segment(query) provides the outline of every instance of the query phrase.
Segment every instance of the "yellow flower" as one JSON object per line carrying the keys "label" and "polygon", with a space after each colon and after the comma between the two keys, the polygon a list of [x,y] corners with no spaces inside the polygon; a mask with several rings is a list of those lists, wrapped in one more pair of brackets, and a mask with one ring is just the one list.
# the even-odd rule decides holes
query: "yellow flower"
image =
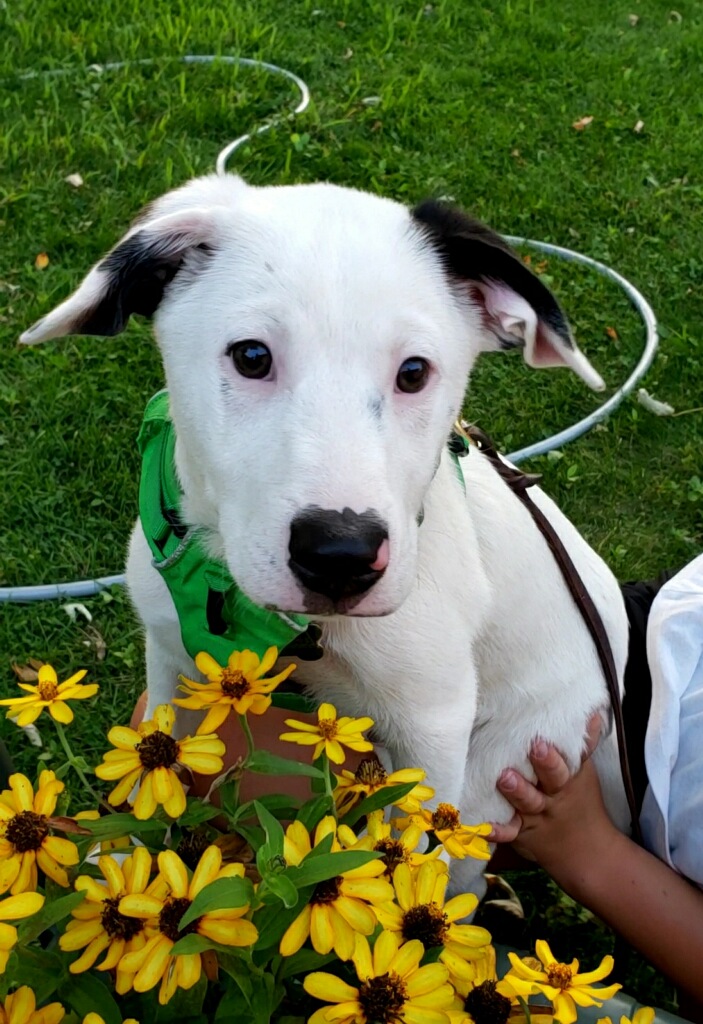
{"label": "yellow flower", "polygon": [[476,975],[469,961],[484,958],[492,936],[482,927],[456,923],[475,911],[478,901],[474,894],[459,895],[444,903],[449,874],[446,866],[442,861],[432,860],[424,862],[414,873],[406,862],[399,864],[394,871],[393,880],[396,901],[376,907],[377,918],[385,930],[400,933],[404,941],[419,940],[426,949],[443,947],[439,959],[448,968],[452,984],[457,979],[469,980]]}
{"label": "yellow flower", "polygon": [[410,824],[397,838],[393,833],[392,823],[384,821],[384,813],[382,809],[371,813],[367,817],[366,834],[360,838],[347,826],[339,825],[338,835],[344,849],[374,851],[382,854],[381,861],[385,867],[385,875],[391,880],[396,867],[403,862],[416,869],[425,861],[437,859],[442,851],[440,845],[429,853],[416,853],[416,848],[423,834],[422,828],[416,824]]}
{"label": "yellow flower", "polygon": [[7,717],[13,719],[17,725],[23,727],[32,723],[38,718],[44,708],[48,707],[50,715],[59,723],[70,724],[74,717],[73,711],[65,702],[69,700],[84,699],[94,696],[99,688],[97,684],[80,685],[80,681],[86,674],[88,670],[81,670],[59,685],[57,674],[51,665],[45,664],[39,669],[37,685],[18,683],[20,688],[30,693],[29,697],[11,698],[0,700],[0,706],[9,706]]}
{"label": "yellow flower", "polygon": [[38,1010],[36,1008],[36,997],[32,989],[26,986],[22,986],[13,993],[7,996],[4,1003],[0,1002],[0,1024],[59,1024],[65,1015],[65,1009],[59,1002],[52,1003]]}
{"label": "yellow flower", "polygon": [[[655,1010],[650,1007],[642,1007],[637,1010],[632,1018],[621,1016],[620,1020],[620,1024],[653,1024],[655,1017]],[[611,1017],[607,1017],[598,1019],[597,1024],[612,1024]]]}
{"label": "yellow flower", "polygon": [[504,980],[517,995],[525,999],[530,995],[541,993],[552,1002],[555,1016],[561,1024],[573,1024],[577,1019],[577,1007],[602,1006],[602,1001],[609,999],[622,987],[618,983],[601,988],[594,988],[591,983],[605,978],[613,970],[613,958],[609,956],[604,957],[599,967],[591,972],[579,974],[579,962],[574,960],[568,965],[556,961],[546,941],[538,940],[535,947],[541,970],[530,965],[513,953],[507,953],[512,966]]}
{"label": "yellow flower", "polygon": [[186,767],[203,774],[219,774],[223,769],[224,743],[215,735],[200,735],[177,740],[171,735],[175,721],[175,713],[171,705],[159,705],[155,710],[153,719],[141,722],[137,730],[120,726],[112,728],[108,734],[108,740],[117,748],[105,754],[103,763],[95,769],[95,775],[104,780],[121,780],[108,796],[109,803],[116,806],[127,800],[135,785],[139,782],[139,789],[133,804],[134,816],[143,821],[154,815],[158,805],[162,805],[167,814],[175,819],[186,810],[186,796],[177,772],[180,768]]}
{"label": "yellow flower", "polygon": [[83,954],[69,966],[70,973],[80,973],[93,967],[101,954],[105,952],[105,957],[97,969],[103,971],[115,969],[124,954],[142,948],[146,941],[143,921],[121,914],[118,909],[120,901],[126,894],[140,894],[147,891],[152,864],[152,856],[144,847],[140,847],[120,865],[112,856],[104,855],[98,859],[98,866],[107,884],[100,883],[90,876],[80,875],[75,882],[75,890],[85,892],[85,900],[73,909],[71,921],[59,941],[60,948],[68,953],[83,949]]}
{"label": "yellow flower", "polygon": [[[89,1012],[83,1019],[82,1024],[105,1024],[104,1019],[98,1014],[94,1012]],[[140,1023],[133,1018],[128,1018],[123,1021],[123,1024],[138,1024]]]}
{"label": "yellow flower", "polygon": [[11,789],[0,792],[0,894],[9,890],[14,894],[36,889],[38,880],[37,865],[49,878],[66,888],[69,884],[65,867],[77,864],[79,859],[77,848],[74,843],[51,834],[50,830],[58,796],[64,790],[64,783],[56,779],[54,771],[41,771],[38,788],[35,796],[31,782],[22,774],[13,774],[9,779]]}
{"label": "yellow flower", "polygon": [[342,764],[345,759],[343,745],[356,752],[365,752],[373,750],[373,744],[364,738],[362,733],[373,726],[373,719],[366,717],[356,719],[349,717],[337,718],[336,708],[331,703],[322,703],[318,710],[318,725],[286,719],[286,724],[297,731],[280,735],[279,739],[303,745],[315,745],[313,759],[318,758],[324,750],[328,758],[336,764]]}
{"label": "yellow flower", "polygon": [[[291,956],[300,949],[309,937],[313,947],[318,953],[327,954],[333,949],[341,960],[349,960],[354,950],[355,934],[371,935],[378,921],[373,907],[393,899],[393,888],[382,878],[385,868],[381,860],[374,860],[360,867],[343,872],[316,885],[309,902],[288,928],[281,940],[279,951],[284,956]],[[309,835],[301,823],[296,821],[287,828],[284,841],[284,858],[288,864],[298,865],[312,849]],[[335,835],[336,821],[329,815],[319,823],[315,831],[314,842],[315,847],[329,834]],[[335,836],[332,847],[332,853],[341,851],[341,847]]]}
{"label": "yellow flower", "polygon": [[335,776],[337,783],[334,795],[339,815],[343,816],[363,798],[370,796],[385,788],[411,782],[418,784],[405,796],[392,803],[407,814],[417,813],[421,808],[421,803],[434,797],[434,790],[428,786],[420,785],[426,774],[422,769],[404,769],[388,774],[376,758],[364,758],[354,773],[344,769],[340,776]]}
{"label": "yellow flower", "polygon": [[244,876],[244,866],[238,863],[222,866],[222,853],[214,844],[204,852],[191,878],[181,858],[174,851],[163,851],[158,855],[159,879],[165,884],[163,896],[153,890],[143,894],[125,895],[117,906],[120,913],[146,922],[147,931],[153,933],[141,950],[124,954],[118,969],[131,979],[131,986],[138,992],[149,991],[160,981],[159,1001],[163,1006],[170,1000],[177,988],[189,989],[199,981],[202,970],[201,953],[170,955],[175,943],[185,936],[194,933],[219,943],[239,947],[251,946],[258,938],[257,929],[251,922],[243,919],[250,909],[246,904],[241,907],[217,910],[206,913],[181,930],[180,921],[202,889],[215,880]]}
{"label": "yellow flower", "polygon": [[178,687],[189,696],[173,700],[175,704],[183,708],[208,711],[197,731],[198,735],[216,732],[224,723],[232,710],[239,714],[245,714],[249,711],[257,715],[263,714],[271,704],[271,692],[295,670],[293,663],[271,678],[262,678],[274,665],[278,657],[278,649],[273,645],[266,652],[260,662],[256,653],[250,650],[233,651],[226,666],[222,667],[206,652],[199,653],[195,660],[196,667],[209,681],[204,684],[179,676],[185,685]]}
{"label": "yellow flower", "polygon": [[[45,899],[43,895],[32,892],[8,897],[0,901],[0,977],[4,972],[9,958],[10,952],[17,942],[18,937],[17,928],[4,922],[17,920],[29,917],[38,912],[43,906]],[[1,1010],[0,1012],[0,1024],[4,1024]]]}
{"label": "yellow flower", "polygon": [[448,970],[438,962],[419,967],[424,951],[422,944],[416,940],[401,945],[397,934],[383,931],[377,939],[372,954],[367,939],[357,935],[352,959],[360,982],[358,987],[351,986],[336,976],[322,972],[311,973],[304,980],[304,989],[311,995],[332,1005],[322,1006],[309,1019],[309,1024],[402,1024],[449,1024],[449,1014],[454,998],[454,991],[448,983]]}
{"label": "yellow flower", "polygon": [[433,831],[437,839],[451,856],[457,859],[462,859],[468,856],[487,861],[491,855],[490,846],[484,837],[491,833],[493,827],[487,823],[469,826],[461,823],[459,811],[452,805],[447,803],[440,803],[434,811],[423,809],[408,819],[397,819],[396,823],[400,828],[414,822],[425,831]]}

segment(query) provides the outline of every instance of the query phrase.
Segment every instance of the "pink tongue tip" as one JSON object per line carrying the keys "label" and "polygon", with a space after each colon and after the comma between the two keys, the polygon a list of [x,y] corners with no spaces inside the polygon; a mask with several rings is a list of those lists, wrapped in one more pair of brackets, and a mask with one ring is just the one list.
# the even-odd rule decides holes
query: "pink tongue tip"
{"label": "pink tongue tip", "polygon": [[376,558],[373,563],[371,563],[370,568],[375,571],[382,571],[387,568],[389,561],[389,543],[388,539],[384,539],[378,550]]}

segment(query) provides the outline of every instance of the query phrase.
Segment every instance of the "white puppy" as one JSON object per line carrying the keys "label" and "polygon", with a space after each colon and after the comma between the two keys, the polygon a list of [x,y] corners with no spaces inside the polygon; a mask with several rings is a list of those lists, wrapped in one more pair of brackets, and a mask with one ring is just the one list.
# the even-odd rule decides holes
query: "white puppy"
{"label": "white puppy", "polygon": [[[116,334],[134,312],[153,316],[170,396],[184,521],[204,528],[210,552],[223,561],[245,594],[259,606],[311,615],[322,627],[323,659],[300,667],[299,678],[317,698],[333,701],[344,713],[371,715],[396,767],[421,765],[440,799],[459,806],[465,821],[507,820],[511,810],[496,790],[497,775],[508,765],[529,772],[528,749],[537,736],[555,743],[575,769],[591,712],[608,707],[607,691],[592,640],[531,517],[477,449],[461,460],[464,487],[446,445],[476,357],[483,350],[520,346],[530,366],[569,365],[593,388],[603,383],[577,348],[556,299],[492,231],[454,210],[429,202],[413,211],[387,199],[327,184],[258,188],[232,176],[199,178],[155,201],[71,297],[22,336],[26,344],[69,333]],[[132,538],[128,569],[131,594],[146,628],[149,707],[172,698],[178,673],[193,675],[172,602],[138,523]],[[533,487],[532,496],[556,527],[606,624],[621,679],[626,658],[627,623],[617,581],[548,497]],[[628,817],[611,738],[597,753],[610,812],[623,828]],[[474,862],[458,884],[476,886]]]}

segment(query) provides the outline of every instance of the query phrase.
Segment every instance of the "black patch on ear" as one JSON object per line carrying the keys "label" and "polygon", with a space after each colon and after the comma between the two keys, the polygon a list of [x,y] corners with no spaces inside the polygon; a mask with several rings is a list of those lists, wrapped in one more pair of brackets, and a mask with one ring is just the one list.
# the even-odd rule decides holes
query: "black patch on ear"
{"label": "black patch on ear", "polygon": [[193,248],[209,256],[211,248],[205,245],[191,246],[184,236],[180,245],[178,235],[165,238],[151,237],[146,229],[127,238],[108,254],[100,265],[100,272],[109,278],[101,299],[76,326],[74,333],[107,336],[114,336],[123,330],[130,316],[134,314],[151,317],[162,300],[164,292],[183,265],[188,251]]}
{"label": "black patch on ear", "polygon": [[[555,297],[536,275],[532,273],[512,248],[492,229],[455,207],[432,200],[425,200],[411,211],[415,221],[425,229],[428,239],[440,255],[450,275],[461,280],[475,281],[492,279],[504,283],[527,301],[542,322],[558,334],[564,345],[573,348],[568,322]],[[502,347],[515,347],[514,339],[498,339]]]}

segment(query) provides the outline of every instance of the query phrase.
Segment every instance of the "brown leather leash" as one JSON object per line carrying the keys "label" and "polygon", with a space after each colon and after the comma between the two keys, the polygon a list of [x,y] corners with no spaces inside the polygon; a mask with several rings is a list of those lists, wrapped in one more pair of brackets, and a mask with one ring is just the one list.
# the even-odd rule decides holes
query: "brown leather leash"
{"label": "brown leather leash", "polygon": [[[456,425],[456,431],[487,457],[494,468],[529,512],[535,524],[544,538],[560,570],[564,580],[594,642],[608,689],[615,724],[621,773],[631,817],[632,836],[641,845],[642,841],[637,804],[629,763],[618,677],[610,641],[601,616],[568,552],[550,521],[527,493],[527,489],[538,482],[540,475],[527,474],[503,461],[488,435],[479,428],[462,422]],[[455,454],[463,454],[454,449]]]}

